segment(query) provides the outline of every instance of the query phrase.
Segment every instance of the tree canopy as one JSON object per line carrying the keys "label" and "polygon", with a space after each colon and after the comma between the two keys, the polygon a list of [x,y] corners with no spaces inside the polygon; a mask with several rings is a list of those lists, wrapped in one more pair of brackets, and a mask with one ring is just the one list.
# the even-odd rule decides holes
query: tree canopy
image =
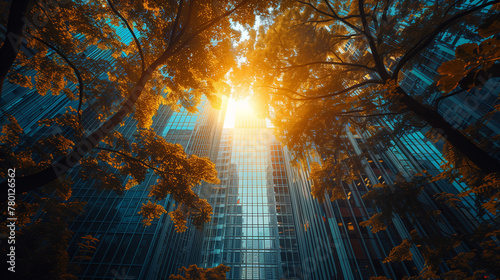
{"label": "tree canopy", "polygon": [[[467,182],[468,189],[459,195],[446,193],[436,194],[435,200],[448,207],[459,207],[456,202],[469,195],[477,201],[479,214],[487,209],[494,218],[484,222],[485,228],[477,229],[474,234],[419,236],[416,232],[391,252],[386,261],[402,261],[411,259],[410,244],[418,246],[426,261],[426,267],[419,276],[423,278],[435,278],[440,264],[444,261],[455,271],[442,276],[451,278],[468,274],[465,263],[470,262],[490,273],[497,274],[496,268],[483,260],[498,250],[498,246],[489,243],[498,232],[498,178],[500,163],[487,149],[495,139],[481,139],[477,132],[498,109],[480,118],[475,127],[459,130],[443,118],[436,105],[442,100],[457,94],[459,84],[464,90],[485,85],[477,76],[492,77],[498,66],[498,1],[481,2],[471,5],[462,5],[464,1],[436,1],[431,3],[414,1],[298,1],[297,6],[287,6],[275,11],[274,17],[263,25],[258,31],[250,32],[250,39],[240,50],[248,55],[234,76],[236,80],[253,87],[255,101],[266,116],[270,118],[280,139],[291,151],[299,161],[318,154],[322,164],[311,164],[312,195],[322,202],[326,192],[332,200],[347,199],[345,185],[360,179],[358,174],[364,174],[370,153],[377,153],[397,144],[399,138],[423,128],[430,128],[428,135],[431,139],[445,141],[443,152],[445,159],[440,175],[433,177],[424,170],[411,181],[403,179],[394,182],[374,185],[364,198],[375,201],[378,211],[361,226],[371,226],[373,232],[384,230],[392,218],[398,215],[432,223],[439,219],[439,212],[428,208],[416,199],[431,183],[440,180]],[[424,62],[421,54],[433,48],[436,40],[449,33],[477,42],[457,47],[455,60],[443,63],[434,84],[424,91],[406,92],[401,85],[405,72]],[[473,255],[462,255],[447,260],[448,254],[461,242],[478,242]],[[356,152],[348,140],[355,135],[363,137],[360,150]],[[489,15],[480,19],[479,12],[488,9]],[[477,277],[485,273],[477,269]]]}
{"label": "tree canopy", "polygon": [[[70,105],[66,113],[37,121],[40,126],[60,126],[65,133],[33,137],[25,132],[14,115],[4,110],[0,145],[1,178],[6,178],[7,168],[16,168],[16,190],[18,195],[36,190],[35,199],[15,214],[26,219],[19,232],[31,232],[41,226],[45,220],[34,214],[47,208],[46,198],[60,208],[71,203],[72,185],[70,170],[77,171],[80,178],[95,180],[99,186],[119,194],[144,182],[147,172],[154,172],[159,179],[149,192],[150,200],[141,207],[145,226],[167,211],[156,202],[170,195],[177,201],[177,209],[169,213],[178,231],[185,231],[188,218],[197,227],[210,220],[212,208],[206,200],[199,198],[192,188],[204,181],[211,183],[218,183],[216,167],[208,158],[187,155],[181,145],[168,143],[151,129],[152,121],[161,104],[178,110],[182,107],[194,113],[201,100],[205,99],[217,108],[227,88],[224,77],[235,61],[232,43],[239,33],[231,26],[231,22],[250,26],[258,15],[264,13],[273,2],[259,3],[255,1],[120,1],[42,1],[20,0],[1,3],[1,13],[9,16],[0,18],[0,24],[7,26],[7,35],[0,49],[0,83],[35,89],[40,96],[65,94]],[[65,251],[70,234],[61,219],[59,238],[51,234],[46,244],[42,237],[39,245],[56,246],[61,260],[68,261]],[[135,139],[126,138],[114,129],[133,118],[137,123]],[[66,267],[61,267],[56,274],[46,274],[55,279],[71,273]],[[2,179],[1,187],[7,189],[7,179]],[[2,203],[7,201],[6,192],[2,192]],[[88,250],[93,245],[82,242]]]}
{"label": "tree canopy", "polygon": [[[478,139],[478,126],[458,130],[436,110],[440,101],[458,94],[458,85],[465,90],[483,85],[480,77],[497,75],[499,51],[498,28],[499,0],[482,1],[468,6],[462,1],[441,0],[432,2],[383,0],[311,1],[215,1],[209,0],[151,1],[49,1],[18,0],[0,4],[1,13],[9,16],[0,20],[7,29],[7,35],[0,49],[0,95],[5,82],[34,90],[41,96],[64,95],[71,105],[66,113],[37,121],[40,126],[61,126],[66,133],[32,138],[11,113],[5,111],[0,142],[0,165],[16,169],[17,193],[38,192],[33,202],[19,204],[20,231],[27,243],[41,249],[32,256],[55,255],[58,267],[48,277],[72,278],[65,249],[70,235],[64,223],[82,211],[83,203],[71,201],[72,189],[71,170],[78,171],[79,178],[95,180],[101,187],[120,194],[144,182],[149,171],[158,177],[140,211],[145,226],[168,211],[156,202],[171,195],[179,206],[169,214],[179,232],[185,231],[188,219],[197,227],[210,220],[212,207],[192,190],[200,182],[218,183],[216,168],[208,158],[187,155],[182,146],[169,143],[152,129],[153,119],[161,105],[193,112],[203,98],[217,108],[228,89],[225,76],[232,70],[233,84],[252,85],[256,99],[273,122],[280,138],[299,160],[316,151],[320,156],[323,164],[311,164],[312,194],[322,202],[326,191],[332,200],[347,198],[341,184],[359,179],[368,152],[381,143],[391,145],[394,139],[424,127],[431,128],[428,137],[445,141],[443,172],[435,177],[423,171],[410,181],[400,180],[390,184],[376,184],[364,198],[374,201],[379,211],[361,225],[371,226],[373,233],[384,229],[396,214],[435,222],[439,213],[411,199],[420,195],[427,185],[438,180],[464,181],[469,187],[461,194],[439,193],[435,199],[454,209],[461,197],[472,196],[483,210],[495,216],[472,234],[421,236],[415,231],[389,254],[385,262],[412,260],[411,245],[419,247],[427,263],[421,278],[456,278],[483,276],[482,270],[471,271],[469,263],[497,275],[498,246],[490,237],[498,235],[498,224],[500,163],[487,149],[495,139]],[[436,84],[419,93],[407,92],[400,84],[406,71],[420,62],[420,54],[433,46],[435,40],[449,31],[475,41],[457,47],[454,59],[441,65]],[[185,276],[172,276],[171,279],[224,279],[228,268],[224,266],[206,270],[192,266],[181,269]],[[258,15],[269,15],[257,30],[250,30],[250,39],[240,45],[239,52],[246,58],[238,60],[233,44],[240,34],[233,27],[236,22],[250,29]],[[131,117],[138,123],[132,140],[115,129]],[[358,133],[365,137],[364,150],[353,154],[346,138]],[[450,257],[448,253],[464,240],[478,245],[470,252]],[[84,258],[98,240],[86,235],[81,244]],[[438,266],[445,263],[453,270],[437,276]],[[489,16],[479,21],[478,13],[489,8]],[[35,263],[34,269],[52,266],[51,262]],[[88,125],[87,115],[96,115],[98,122]],[[46,211],[47,220],[34,216],[38,211]],[[47,231],[39,240],[35,237],[38,230]],[[492,116],[492,112],[480,118],[485,122]],[[6,178],[6,168],[1,168],[0,177]],[[8,183],[5,179],[0,186],[6,190]],[[3,191],[2,202],[8,201]]]}
{"label": "tree canopy", "polygon": [[[176,190],[161,189],[172,186],[168,180],[176,180],[170,171],[163,170],[177,165],[171,161],[177,154],[185,158],[184,169],[189,167],[180,183],[187,187],[175,195],[184,206],[192,204],[193,193],[186,199],[179,194],[204,180],[213,181],[214,166],[206,159],[191,157],[188,160],[180,147],[163,142],[148,129],[161,103],[178,109],[182,106],[194,112],[203,95],[217,108],[224,90],[223,77],[235,62],[231,43],[238,33],[230,25],[230,20],[244,24],[251,23],[264,7],[249,1],[234,2],[228,1],[181,1],[177,2],[95,1],[63,1],[51,3],[29,3],[23,7],[3,5],[4,13],[9,15],[9,21],[3,22],[9,29],[21,15],[25,15],[24,30],[15,34],[18,40],[26,40],[26,51],[21,51],[10,65],[8,81],[24,87],[34,87],[39,95],[64,94],[71,100],[77,100],[78,108],[71,108],[61,116],[39,121],[40,125],[58,125],[74,129],[70,136],[57,135],[42,139],[35,143],[25,144],[22,129],[12,115],[4,112],[8,119],[3,128],[2,144],[3,165],[18,169],[18,193],[41,188],[61,176],[81,162],[97,170],[106,171],[102,164],[119,169],[122,175],[131,175],[134,181],[126,185],[110,171],[98,177],[106,187],[120,191],[143,181],[145,169],[169,174],[155,189],[152,195],[160,199]],[[113,131],[129,114],[136,119],[141,130],[140,143],[129,144]],[[83,109],[95,111],[102,123],[92,128],[86,128],[82,123]],[[103,55],[88,55],[100,49]],[[164,152],[169,154],[153,156],[152,152]],[[102,140],[106,147],[95,149]],[[189,177],[193,170],[199,177]],[[11,42],[5,40],[4,47]]]}
{"label": "tree canopy", "polygon": [[[251,83],[259,101],[267,110],[283,139],[297,150],[309,148],[305,142],[324,142],[323,138],[334,138],[340,128],[349,125],[365,129],[376,118],[387,116],[394,120],[398,128],[409,128],[426,125],[431,127],[457,150],[486,174],[500,171],[500,163],[481,148],[463,132],[459,131],[446,121],[428,102],[430,96],[420,95],[404,91],[399,84],[403,76],[401,72],[419,61],[419,54],[431,46],[436,38],[452,28],[458,33],[469,29],[476,12],[497,2],[493,1],[457,10],[458,2],[444,1],[426,4],[407,1],[349,1],[345,2],[315,1],[304,2],[298,1],[301,5],[276,11],[275,19],[267,26],[262,26],[260,30],[251,34],[252,39],[245,46],[244,50],[247,54],[247,63],[241,67],[241,73],[252,73],[251,77],[241,78],[243,82]],[[372,125],[373,133],[380,132],[385,128]],[[464,36],[474,36],[468,32]],[[496,42],[494,38],[488,42]]]}

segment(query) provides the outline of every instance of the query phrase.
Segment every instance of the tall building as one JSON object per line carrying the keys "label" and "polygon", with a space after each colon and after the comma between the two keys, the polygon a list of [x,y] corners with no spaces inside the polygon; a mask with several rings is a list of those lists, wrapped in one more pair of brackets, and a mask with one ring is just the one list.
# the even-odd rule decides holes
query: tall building
{"label": "tall building", "polygon": [[[177,272],[180,267],[200,262],[200,255],[190,253],[200,251],[202,234],[191,225],[186,232],[180,233],[175,232],[173,223],[168,215],[163,215],[145,228],[141,222],[142,216],[138,214],[142,204],[148,202],[149,186],[156,184],[157,176],[153,174],[147,174],[145,182],[125,192],[120,196],[111,191],[101,191],[92,186],[95,182],[75,182],[72,198],[87,202],[84,212],[68,228],[75,233],[70,243],[70,254],[71,262],[80,266],[81,272],[77,276],[81,279],[105,279],[125,277],[129,279],[164,279]],[[188,154],[195,154],[201,157],[216,154],[218,146],[213,144],[220,136],[225,110],[220,111],[212,108],[208,102],[201,102],[198,113],[192,114],[183,109],[176,113],[166,106],[162,106],[153,121],[152,128],[169,142],[182,144]],[[90,235],[99,240],[96,250],[91,255],[91,260],[81,259],[78,249],[78,243],[82,242],[81,236]],[[129,117],[118,130],[131,141],[136,130],[136,122]],[[175,211],[175,202],[170,195],[159,203],[168,211]],[[196,191],[201,194],[202,185]]]}
{"label": "tall building", "polygon": [[[81,279],[120,279],[126,276],[130,279],[155,279],[166,278],[170,275],[177,272],[180,267],[199,262],[200,254],[190,254],[190,252],[200,252],[202,234],[191,225],[185,233],[176,233],[173,224],[168,215],[164,215],[147,228],[142,226],[141,217],[138,213],[142,204],[148,200],[149,186],[154,184],[157,178],[150,173],[143,183],[120,196],[111,191],[104,191],[97,188],[94,181],[81,181],[74,176],[73,194],[71,199],[87,202],[82,215],[69,225],[69,229],[73,234],[69,249],[70,261],[80,267],[80,272],[77,276]],[[169,142],[182,144],[186,153],[214,159],[219,145],[225,110],[214,110],[207,101],[202,101],[198,108],[198,113],[189,113],[183,109],[176,113],[167,106],[162,106],[153,120],[152,128]],[[34,88],[28,89],[7,82],[3,92],[0,106],[2,118],[0,124],[8,120],[2,116],[6,113],[15,116],[24,131],[25,137],[20,140],[34,143],[42,137],[60,134],[69,136],[73,133],[70,129],[56,125],[49,127],[39,126],[37,121],[61,115],[66,111],[68,106],[78,107],[77,101],[71,101],[64,95],[39,95]],[[78,245],[87,234],[99,240],[90,260],[82,259],[78,251]],[[129,141],[133,141],[138,122],[129,116],[117,130]],[[85,128],[91,131],[99,125],[93,106],[90,105],[84,109],[82,120]],[[159,203],[169,212],[175,209],[173,199],[169,196]],[[106,57],[105,51],[88,51],[95,58]],[[203,197],[203,187],[199,186],[195,191]],[[29,202],[32,198],[29,194],[25,199]],[[69,85],[73,90],[76,85]]]}
{"label": "tall building", "polygon": [[[353,183],[342,183],[346,200],[330,201],[327,194],[324,203],[319,204],[311,197],[311,183],[307,179],[309,175],[309,164],[296,168],[287,165],[289,178],[292,202],[294,209],[301,209],[294,216],[297,225],[310,224],[309,231],[297,226],[297,236],[304,279],[367,279],[373,276],[385,276],[391,279],[400,279],[405,276],[418,274],[425,266],[424,259],[417,247],[411,248],[413,261],[387,263],[383,262],[392,248],[400,244],[402,240],[410,237],[410,231],[415,229],[420,236],[465,234],[470,235],[480,222],[493,218],[493,214],[479,212],[474,196],[461,198],[456,210],[446,207],[436,201],[436,195],[443,192],[457,194],[468,188],[464,183],[439,181],[427,184],[420,195],[416,198],[426,209],[439,211],[439,218],[435,221],[411,221],[407,218],[395,216],[387,229],[374,234],[367,228],[359,226],[360,222],[365,221],[378,211],[370,201],[361,199],[376,183],[384,183],[392,186],[399,176],[409,181],[423,169],[433,176],[443,171],[441,167],[444,160],[441,149],[443,142],[434,143],[425,138],[428,128],[405,135],[398,139],[393,138],[390,146],[375,145],[368,151],[363,144],[369,135],[367,132],[347,128],[342,150],[352,156],[368,152],[364,165],[364,169]],[[493,114],[486,122],[482,117],[493,111],[500,93],[499,79],[488,77],[482,81],[483,88],[464,91],[459,87],[447,98],[439,102],[437,108],[444,118],[457,128],[464,129],[470,125],[481,124],[482,128],[478,132],[478,136],[487,139],[499,134],[499,113]],[[448,32],[437,38],[434,45],[421,54],[420,62],[404,73],[401,86],[406,92],[415,95],[422,95],[429,87],[434,85],[438,67],[444,62],[454,58],[456,46],[469,42]],[[451,255],[468,252],[474,248],[474,244],[463,242],[452,250]],[[389,118],[382,118],[373,122],[392,131],[394,125]],[[490,143],[487,147],[491,155],[498,157],[499,141]],[[359,55],[359,50],[351,48],[349,41],[344,48],[355,58]],[[425,101],[435,105],[437,94]],[[309,163],[313,161],[321,162],[321,157],[309,158]],[[441,272],[450,271],[445,264],[439,268]],[[285,162],[292,158],[285,148]],[[317,149],[321,156],[321,146]]]}
{"label": "tall building", "polygon": [[[374,233],[358,224],[367,220],[379,209],[361,197],[377,183],[394,184],[398,175],[410,180],[414,174],[424,169],[433,175],[440,173],[441,153],[419,132],[404,136],[389,149],[374,147],[364,161],[365,169],[353,183],[342,182],[347,199],[332,201],[325,194],[325,202],[321,203],[311,195],[311,183],[308,179],[310,164],[314,161],[321,162],[321,157],[311,157],[301,165],[291,165],[291,153],[275,139],[270,128],[266,128],[265,121],[249,114],[240,113],[236,118],[234,129],[224,129],[216,163],[221,184],[212,187],[209,200],[214,208],[214,215],[211,222],[205,227],[201,266],[214,267],[222,263],[232,268],[227,279],[367,279],[373,276],[385,276],[391,279],[400,279],[405,276],[418,274],[425,266],[423,258],[417,248],[412,248],[413,261],[390,263],[383,262],[393,247],[400,244],[414,228],[423,236],[441,231],[449,233],[470,233],[478,224],[474,204],[471,199],[463,199],[458,210],[445,209],[435,202],[434,194],[445,191],[456,194],[466,186],[457,183],[437,182],[429,184],[418,198],[427,209],[442,210],[441,220],[437,222],[421,221],[411,221],[407,218],[395,216],[386,230]],[[343,146],[352,157],[362,152],[366,134],[360,131],[348,131]],[[471,250],[466,243],[454,249],[456,254]]]}
{"label": "tall building", "polygon": [[[297,224],[309,224],[310,228],[296,227],[303,274],[303,279],[367,279],[374,276],[385,276],[391,279],[400,279],[405,276],[418,274],[424,267],[423,257],[416,248],[412,248],[413,261],[387,263],[383,262],[392,248],[400,244],[402,239],[409,238],[409,232],[415,228],[422,237],[440,232],[451,234],[470,233],[478,224],[473,200],[465,199],[460,202],[458,209],[451,210],[436,203],[434,195],[444,191],[456,194],[465,186],[456,183],[436,182],[427,185],[418,199],[427,209],[442,210],[439,222],[421,221],[411,221],[407,218],[395,216],[386,230],[373,233],[369,229],[358,224],[365,221],[378,211],[370,200],[361,199],[376,183],[394,184],[398,174],[409,181],[417,171],[425,169],[434,175],[440,172],[441,153],[419,133],[415,133],[404,137],[390,149],[372,149],[364,162],[364,170],[353,183],[342,182],[346,199],[330,201],[329,196],[325,195],[325,202],[320,204],[311,195],[311,184],[308,180],[308,166],[303,166],[296,168],[290,166],[288,170],[292,203],[299,212],[294,215]],[[364,138],[362,134],[348,132],[343,146],[351,156],[361,153]],[[470,250],[465,243],[454,249],[456,254]],[[289,153],[285,150],[285,161],[290,160]],[[310,161],[321,161],[321,158],[310,158]],[[442,268],[444,273],[449,268]]]}
{"label": "tall building", "polygon": [[[74,183],[71,200],[86,201],[85,212],[69,224],[69,230],[73,233],[69,248],[70,262],[80,267],[80,271],[76,276],[80,279],[166,279],[170,275],[177,272],[180,267],[200,262],[201,254],[190,254],[201,250],[202,233],[190,225],[185,233],[175,232],[173,223],[168,215],[164,215],[147,227],[143,226],[139,212],[142,204],[148,200],[149,186],[155,184],[157,177],[149,173],[144,182],[119,196],[112,191],[104,191],[97,188],[92,180],[84,181],[75,176],[79,168],[76,167],[72,174]],[[168,107],[162,105],[153,120],[152,129],[169,142],[181,144],[188,155],[194,154],[201,157],[210,157],[214,162],[216,157],[223,125],[226,103],[222,106],[222,110],[213,109],[207,100],[203,100],[198,107],[198,113],[190,113],[183,109],[177,112]],[[4,114],[14,115],[25,133],[20,142],[35,143],[38,139],[51,135],[72,135],[71,129],[55,125],[48,127],[40,126],[37,121],[57,117],[65,113],[68,107],[78,108],[78,101],[72,101],[63,94],[57,95],[48,94],[41,96],[35,87],[27,88],[5,81],[0,101],[0,126],[7,122]],[[118,91],[110,87],[107,100],[89,100],[83,106],[82,124],[87,131],[92,131],[100,125],[98,108],[103,105],[96,102],[107,102],[108,107],[118,100],[112,97]],[[102,50],[93,45],[79,56],[104,61],[103,65],[115,65],[115,61],[108,50]],[[91,259],[84,259],[78,251],[83,236],[88,235],[98,239],[95,251],[88,255]],[[138,123],[130,116],[116,129],[128,140],[133,142]],[[95,73],[100,73],[89,83],[85,85],[88,89],[108,78],[105,70],[95,68]],[[126,45],[132,41],[131,33],[124,27],[116,27],[117,34]],[[169,196],[159,203],[168,211],[175,210],[175,201]],[[37,76],[35,71],[27,71],[21,66],[14,66],[13,72],[19,72],[29,76]],[[203,198],[205,188],[203,184],[194,190]],[[32,51],[23,43],[22,52],[28,56],[32,55]],[[70,82],[67,87],[73,92],[78,92],[78,86]],[[1,36],[5,38],[5,28],[0,26]],[[55,52],[49,51],[47,56],[58,56]],[[33,196],[27,195],[24,200],[31,201]]]}
{"label": "tall building", "polygon": [[292,206],[283,149],[273,136],[264,119],[257,118],[248,112],[239,112],[236,116],[234,129],[224,129],[216,164],[222,184],[211,187],[210,202],[214,208],[213,220],[205,227],[205,241],[202,249],[203,254],[202,267],[214,267],[221,263],[230,266],[231,270],[227,275],[227,279],[300,279],[300,261]]}
{"label": "tall building", "polygon": [[[353,183],[343,183],[346,199],[333,201],[325,194],[325,202],[320,203],[312,197],[308,166],[314,161],[320,162],[322,157],[311,157],[301,166],[292,166],[290,152],[278,142],[264,121],[244,111],[237,115],[234,128],[223,129],[225,104],[222,111],[212,109],[207,102],[201,102],[199,113],[191,114],[184,110],[176,112],[165,106],[161,107],[151,127],[169,142],[182,144],[188,154],[207,156],[216,163],[221,185],[202,184],[195,190],[201,197],[208,199],[214,211],[211,221],[199,232],[191,225],[185,233],[176,233],[172,222],[166,214],[147,227],[143,227],[138,214],[141,205],[148,200],[148,187],[157,180],[151,173],[143,183],[119,196],[112,192],[95,189],[93,181],[83,182],[75,180],[72,198],[87,202],[84,213],[68,226],[74,234],[69,249],[71,262],[81,267],[79,279],[165,279],[181,267],[197,263],[204,267],[214,267],[222,263],[231,267],[227,279],[367,279],[372,276],[385,276],[392,279],[400,279],[404,276],[417,274],[425,265],[418,248],[412,248],[413,260],[399,263],[382,263],[392,248],[409,236],[409,232],[415,227],[421,236],[443,231],[449,233],[469,233],[477,226],[479,218],[471,198],[463,198],[456,210],[443,208],[433,200],[436,193],[445,192],[456,194],[467,186],[458,183],[436,182],[429,184],[417,199],[431,209],[440,210],[442,219],[435,223],[420,222],[412,223],[408,219],[396,216],[386,230],[374,233],[358,224],[373,215],[377,210],[372,203],[361,198],[377,183],[393,184],[398,174],[408,180],[423,168],[433,175],[439,174],[442,157],[439,147],[426,140],[423,132],[418,131],[393,141],[390,148],[375,145],[364,162],[365,168]],[[64,134],[65,130],[57,126],[47,128],[38,126],[37,121],[62,114],[67,106],[78,104],[62,96],[39,96],[34,89],[26,89],[6,83],[0,102],[0,108],[18,119],[26,134],[33,141],[47,134]],[[440,112],[462,129],[477,121],[481,115],[491,111],[498,100],[498,79],[487,80],[484,89],[458,94],[442,101],[439,106]],[[448,33],[436,41],[436,45],[423,54],[424,62],[407,71],[401,85],[408,93],[419,94],[432,84],[438,67],[443,62],[453,58],[455,46],[464,42]],[[349,155],[359,155],[364,149],[363,144],[367,136],[363,131],[347,130],[343,145]],[[90,259],[82,259],[77,252],[81,237],[88,234],[100,240]],[[496,114],[480,132],[484,138],[500,134],[500,119]],[[129,117],[118,130],[132,142],[136,127],[136,121]],[[90,129],[96,126],[93,109],[90,105],[84,112],[84,125]],[[175,201],[169,195],[161,204],[168,212],[175,209]],[[86,55],[106,59],[105,52],[90,48]],[[454,248],[455,253],[471,251],[467,243]],[[381,125],[391,128],[390,121],[381,120]],[[126,29],[121,35],[126,40],[131,40]],[[493,143],[490,151],[497,151],[499,143]],[[354,50],[353,56],[359,55],[359,50]],[[443,272],[450,269],[442,266]]]}
{"label": "tall building", "polygon": [[[426,101],[430,105],[436,106],[439,113],[450,123],[457,129],[465,129],[470,126],[481,125],[474,138],[484,141],[500,134],[500,113],[494,113],[494,107],[500,103],[500,78],[492,75],[485,78],[483,73],[477,73],[478,87],[470,89],[459,86],[449,94],[449,97],[438,101],[438,97],[441,96],[441,92],[434,89],[435,93]],[[462,44],[471,43],[475,43],[479,44],[481,42],[468,40],[449,32],[445,32],[436,38],[434,44],[423,52],[420,58],[419,63],[404,73],[404,77],[401,82],[401,87],[408,93],[414,95],[419,95],[423,93],[428,89],[435,85],[436,77],[438,77],[438,69],[441,64],[455,58],[455,49]],[[500,160],[500,145],[499,141],[491,141],[485,146],[490,154]],[[441,141],[435,145],[441,150],[443,142]],[[484,117],[490,115],[490,117],[485,119]],[[484,16],[487,15],[485,11]]]}

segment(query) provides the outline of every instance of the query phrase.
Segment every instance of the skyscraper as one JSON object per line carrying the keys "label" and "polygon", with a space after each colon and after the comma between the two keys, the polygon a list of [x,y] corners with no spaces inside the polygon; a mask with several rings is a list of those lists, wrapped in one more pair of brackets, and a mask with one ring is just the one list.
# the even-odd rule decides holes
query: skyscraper
{"label": "skyscraper", "polygon": [[[110,191],[101,191],[92,186],[94,182],[75,182],[72,199],[87,201],[84,214],[79,216],[69,227],[75,233],[70,244],[70,260],[81,267],[81,273],[77,276],[83,279],[104,279],[124,277],[128,279],[163,279],[176,272],[180,267],[199,262],[200,254],[191,254],[191,252],[200,252],[201,232],[189,225],[187,232],[179,233],[175,232],[173,223],[168,215],[164,215],[145,228],[141,222],[142,217],[138,214],[142,204],[148,200],[149,186],[155,184],[157,176],[149,173],[143,183],[127,191],[121,197]],[[185,109],[175,112],[163,105],[154,119],[152,128],[169,142],[182,144],[188,153],[200,156],[209,156],[217,152],[218,145],[213,144],[220,136],[224,112],[212,108],[208,102],[202,102],[197,113],[188,113]],[[77,250],[81,237],[89,235],[98,239],[97,247],[90,260],[82,260]],[[130,118],[118,130],[131,141],[136,128],[136,122]],[[175,211],[175,202],[170,195],[159,203],[168,211]],[[197,192],[202,195],[198,187]]]}
{"label": "skyscraper", "polygon": [[[379,211],[370,201],[362,198],[377,183],[393,184],[397,179],[397,174],[409,180],[419,170],[425,169],[434,174],[440,171],[439,166],[441,159],[439,151],[418,132],[400,139],[400,143],[387,150],[382,149],[370,151],[365,163],[364,171],[351,183],[343,182],[342,185],[346,199],[331,201],[327,194],[324,203],[318,203],[310,194],[312,184],[308,180],[308,167],[304,166],[296,168],[290,167],[289,176],[292,203],[295,208],[300,209],[300,214],[294,215],[297,224],[310,224],[309,230],[297,226],[298,243],[305,279],[365,279],[375,276],[385,276],[391,279],[399,279],[404,276],[416,274],[425,267],[419,251],[412,249],[413,261],[385,263],[383,261],[393,247],[399,245],[403,239],[408,238],[411,230],[417,228],[420,235],[424,236],[441,231],[451,234],[471,232],[477,225],[477,219],[473,201],[465,200],[459,202],[459,210],[453,211],[445,209],[435,202],[435,194],[442,192],[458,193],[463,187],[455,183],[437,182],[427,185],[421,195],[415,198],[421,201],[422,205],[431,209],[442,210],[439,222],[408,220],[410,219],[395,215],[386,230],[373,233],[368,228],[358,225]],[[348,132],[349,137],[345,139],[344,147],[352,156],[361,151],[362,135]],[[461,245],[455,249],[457,253],[467,251],[467,245]],[[285,159],[289,161],[290,157],[285,149]],[[321,158],[310,158],[312,162]]]}
{"label": "skyscraper", "polygon": [[[348,156],[359,156],[362,152],[368,152],[366,158],[361,160],[364,167],[354,182],[341,182],[346,200],[331,201],[326,193],[325,202],[319,203],[311,194],[311,183],[308,179],[310,163],[322,161],[321,147],[318,148],[319,157],[310,156],[300,166],[291,165],[291,153],[278,142],[264,120],[240,111],[234,128],[221,131],[225,113],[210,108],[208,102],[201,102],[199,113],[191,114],[184,110],[176,112],[165,106],[161,107],[151,127],[169,142],[182,144],[188,154],[210,157],[217,165],[221,184],[212,186],[205,184],[196,187],[196,192],[203,198],[209,199],[214,211],[211,222],[200,232],[189,226],[185,233],[176,233],[169,217],[165,215],[148,227],[143,227],[138,214],[141,204],[148,200],[148,187],[156,182],[156,176],[149,174],[143,183],[119,196],[110,191],[96,190],[93,180],[86,182],[75,180],[72,199],[87,201],[86,212],[68,226],[74,234],[70,242],[70,262],[81,266],[80,279],[162,279],[175,272],[182,266],[198,263],[205,267],[214,267],[221,263],[232,267],[227,279],[366,279],[372,276],[384,276],[394,279],[416,274],[426,266],[421,253],[414,245],[411,250],[414,260],[394,263],[383,263],[391,249],[410,236],[410,230],[414,229],[423,236],[438,232],[452,234],[470,234],[484,215],[477,212],[472,197],[460,199],[458,209],[443,208],[435,201],[435,196],[442,192],[457,194],[467,186],[461,183],[435,182],[428,184],[417,200],[430,209],[441,212],[439,221],[415,221],[395,215],[387,230],[373,233],[358,224],[368,219],[378,210],[371,202],[361,198],[377,183],[394,184],[399,177],[409,180],[423,168],[433,176],[441,172],[440,164],[443,159],[440,150],[425,139],[423,132],[417,131],[393,141],[390,146],[374,145],[367,151],[363,145],[367,137],[366,131],[348,130],[341,146]],[[63,96],[40,96],[33,90],[24,90],[17,86],[7,85],[0,101],[1,108],[18,118],[28,137],[35,140],[44,135],[66,133],[59,126],[39,127],[36,120],[61,115],[69,104],[75,107],[76,101],[70,102]],[[478,121],[479,116],[491,111],[498,95],[495,86],[485,86],[490,92],[487,96],[481,91],[459,94],[442,101],[439,108],[441,113],[461,128]],[[401,86],[409,93],[421,94],[425,87],[432,84],[436,69],[442,62],[453,57],[453,48],[459,43],[456,37],[447,45],[444,37],[439,39],[435,47],[424,53],[425,63],[407,71]],[[81,258],[77,249],[82,237],[88,234],[100,240],[88,259]],[[137,122],[129,116],[118,130],[132,142]],[[481,132],[484,138],[499,134],[498,116],[494,116]],[[97,124],[91,104],[84,112],[84,125],[90,129]],[[160,203],[168,211],[175,209],[176,202],[169,196]],[[471,251],[469,244],[463,243],[453,249],[453,254]],[[375,121],[390,130],[393,126],[389,119]],[[106,55],[95,48],[86,54],[94,57]],[[360,56],[360,50],[353,50],[352,57]],[[491,150],[498,149],[498,143],[493,143]],[[447,271],[451,269],[443,265],[440,271]],[[344,47],[349,50],[349,41]]]}
{"label": "skyscraper", "polygon": [[300,279],[300,262],[295,227],[283,152],[281,144],[277,142],[264,120],[254,116],[249,112],[239,112],[236,116],[234,129],[224,129],[216,165],[218,170],[221,184],[213,187],[210,196],[210,202],[214,207],[214,215],[211,222],[206,226],[202,265],[206,267],[213,267],[223,263],[231,267],[227,279]]}

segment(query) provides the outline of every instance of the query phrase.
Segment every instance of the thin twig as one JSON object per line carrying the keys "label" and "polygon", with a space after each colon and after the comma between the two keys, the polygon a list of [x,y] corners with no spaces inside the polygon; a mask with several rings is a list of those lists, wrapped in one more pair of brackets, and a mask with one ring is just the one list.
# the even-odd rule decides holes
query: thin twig
{"label": "thin twig", "polygon": [[288,95],[284,94],[283,95],[287,96],[289,99],[301,101],[319,99],[332,97],[340,95],[350,91],[361,87],[365,85],[372,84],[383,84],[383,82],[379,80],[368,80],[349,87],[337,92],[330,94],[323,95],[317,96],[313,96],[309,97],[298,93],[289,89],[285,88],[278,88],[267,86],[259,86],[261,87],[265,87],[278,90],[282,90],[289,91],[293,93],[302,97],[304,98],[294,98]]}
{"label": "thin twig", "polygon": [[63,58],[74,71],[74,72],[77,77],[79,84],[79,97],[78,114],[80,127],[80,131],[81,133],[82,125],[82,120],[81,108],[83,100],[84,94],[84,86],[82,78],[80,73],[76,66],[74,65],[64,53],[54,46],[53,46],[47,42],[35,36],[31,35],[34,39],[40,42],[57,53],[62,58]]}
{"label": "thin twig", "polygon": [[146,71],[145,70],[145,62],[142,50],[142,48],[133,30],[126,19],[116,10],[111,1],[112,0],[107,0],[108,3],[113,12],[122,20],[131,34],[134,40],[139,52],[141,60],[142,72]]}

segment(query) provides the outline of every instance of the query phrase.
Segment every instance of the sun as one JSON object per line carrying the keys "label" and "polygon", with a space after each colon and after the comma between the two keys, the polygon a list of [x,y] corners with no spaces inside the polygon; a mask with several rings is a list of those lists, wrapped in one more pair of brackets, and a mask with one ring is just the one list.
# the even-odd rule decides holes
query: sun
{"label": "sun", "polygon": [[225,128],[232,128],[234,127],[234,123],[236,112],[248,114],[253,112],[253,110],[251,106],[250,105],[250,99],[248,96],[247,98],[238,100],[231,98],[229,100],[225,118],[224,127]]}
{"label": "sun", "polygon": [[[232,103],[234,104],[233,107],[238,111],[250,112],[252,111],[252,107],[250,105],[250,98],[248,97],[246,98],[241,100],[235,101]],[[231,99],[229,105],[230,107],[231,105]]]}

